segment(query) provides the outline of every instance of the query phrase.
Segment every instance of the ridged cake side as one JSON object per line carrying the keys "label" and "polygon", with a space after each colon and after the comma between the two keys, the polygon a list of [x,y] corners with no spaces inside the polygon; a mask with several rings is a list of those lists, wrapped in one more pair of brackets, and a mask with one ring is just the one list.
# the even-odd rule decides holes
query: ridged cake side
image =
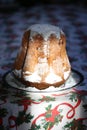
{"label": "ridged cake side", "polygon": [[37,24],[32,26],[24,33],[22,41],[22,45],[20,48],[20,50],[15,62],[14,67],[14,75],[20,79],[21,79],[22,82],[28,86],[36,87],[36,88],[40,89],[44,89],[51,86],[58,87],[66,81],[70,74],[71,70],[70,64],[68,58],[66,51],[66,40],[65,35],[61,29],[52,25],[45,25],[47,24],[41,25]]}

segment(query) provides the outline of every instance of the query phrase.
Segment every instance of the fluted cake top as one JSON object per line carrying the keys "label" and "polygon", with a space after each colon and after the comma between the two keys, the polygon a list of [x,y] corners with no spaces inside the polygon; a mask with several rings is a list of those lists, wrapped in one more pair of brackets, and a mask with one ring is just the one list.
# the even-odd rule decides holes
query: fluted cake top
{"label": "fluted cake top", "polygon": [[45,24],[35,24],[31,26],[27,29],[30,30],[31,30],[30,37],[30,39],[33,39],[31,38],[37,34],[43,35],[41,36],[43,37],[45,41],[47,41],[50,35],[53,34],[59,39],[61,34],[65,35],[64,34],[64,32],[58,27],[53,25]]}

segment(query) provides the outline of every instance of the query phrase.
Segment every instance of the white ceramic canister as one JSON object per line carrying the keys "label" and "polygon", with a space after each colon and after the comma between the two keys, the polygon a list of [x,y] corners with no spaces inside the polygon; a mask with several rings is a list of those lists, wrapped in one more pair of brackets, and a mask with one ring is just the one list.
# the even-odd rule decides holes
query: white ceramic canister
{"label": "white ceramic canister", "polygon": [[[78,91],[77,88],[79,88],[80,84],[81,83],[83,79],[82,75],[78,72],[74,70],[73,69],[69,79],[66,81],[67,82],[58,88],[54,88],[52,85],[50,88],[43,90],[38,90],[34,88],[29,87],[25,88],[25,86],[18,81],[13,77],[11,72],[6,74],[5,77],[5,81],[9,87],[7,87],[11,89],[15,88],[15,92],[13,91],[12,90],[11,93],[15,93],[15,99],[14,96],[10,98],[8,99],[12,101],[9,106],[13,106],[13,108],[11,107],[11,114],[9,118],[9,130],[79,130],[81,129],[86,130],[87,128],[87,111],[85,111],[84,102],[84,100],[85,96],[83,96],[82,91]],[[13,121],[12,119],[11,116],[15,117]],[[14,124],[15,124],[16,125],[11,125]]]}

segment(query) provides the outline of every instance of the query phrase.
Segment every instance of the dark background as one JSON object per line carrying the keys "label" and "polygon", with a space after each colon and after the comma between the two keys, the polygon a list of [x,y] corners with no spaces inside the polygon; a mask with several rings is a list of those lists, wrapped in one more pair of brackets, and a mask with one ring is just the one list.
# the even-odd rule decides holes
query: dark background
{"label": "dark background", "polygon": [[78,4],[80,7],[81,5],[86,6],[87,4],[87,0],[0,0],[0,6],[4,5],[2,6],[18,5],[16,4],[23,6],[27,6],[25,7],[34,5],[39,4],[76,4],[74,5]]}

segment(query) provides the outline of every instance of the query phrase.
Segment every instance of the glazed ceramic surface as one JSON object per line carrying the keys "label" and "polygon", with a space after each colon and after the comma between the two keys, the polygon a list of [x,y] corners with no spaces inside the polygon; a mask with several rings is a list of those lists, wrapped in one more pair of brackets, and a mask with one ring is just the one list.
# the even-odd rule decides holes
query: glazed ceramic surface
{"label": "glazed ceramic surface", "polygon": [[[76,87],[79,87],[79,85],[82,81],[83,79],[82,75],[78,72],[74,70],[73,69],[70,77],[64,85],[60,86],[60,88],[57,88],[53,89],[53,88],[46,90],[37,90],[29,88],[25,88],[25,86],[18,81],[13,77],[12,72],[8,72],[4,77],[4,82],[6,86],[4,93],[6,90],[6,96],[2,95],[1,105],[2,103],[3,105],[2,109],[4,113],[3,116],[3,118],[1,118],[2,122],[2,123],[5,127],[9,127],[9,130],[22,130],[20,129],[27,130],[59,130],[57,129],[64,130],[75,130],[76,128],[80,129],[84,124],[85,129],[86,128],[86,124],[87,117],[85,111],[84,103],[82,99],[81,100],[82,95],[83,94],[76,90]],[[86,100],[85,97],[84,100]],[[6,123],[7,121],[7,125]]]}

